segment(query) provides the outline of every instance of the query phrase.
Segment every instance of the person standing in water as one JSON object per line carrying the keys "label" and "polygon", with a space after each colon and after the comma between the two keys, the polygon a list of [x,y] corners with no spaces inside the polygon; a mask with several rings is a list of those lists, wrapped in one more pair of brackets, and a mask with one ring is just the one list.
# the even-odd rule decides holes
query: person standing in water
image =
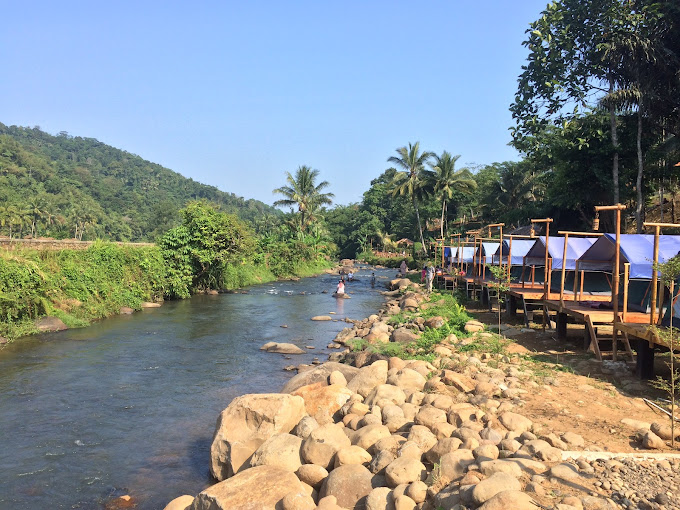
{"label": "person standing in water", "polygon": [[375,286],[376,281],[376,277],[374,271],[371,276],[370,282],[372,287]]}
{"label": "person standing in water", "polygon": [[402,260],[401,264],[400,265],[400,271],[403,276],[405,276],[408,270],[408,268],[405,260]]}
{"label": "person standing in water", "polygon": [[336,294],[341,295],[343,295],[345,292],[345,285],[343,280],[341,279],[337,285]]}

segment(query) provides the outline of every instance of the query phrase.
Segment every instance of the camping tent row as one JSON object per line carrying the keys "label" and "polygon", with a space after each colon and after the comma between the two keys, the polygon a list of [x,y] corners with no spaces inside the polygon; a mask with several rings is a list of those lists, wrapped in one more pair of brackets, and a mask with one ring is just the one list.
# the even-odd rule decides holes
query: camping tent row
{"label": "camping tent row", "polygon": [[[565,238],[560,236],[549,236],[548,241],[548,253],[549,279],[551,291],[559,293],[564,261],[565,287],[571,295],[575,290],[585,297],[611,293],[616,253],[616,235],[607,233],[597,237],[567,237],[565,258]],[[531,281],[543,283],[545,262],[546,238],[542,236],[535,239],[504,239],[502,243],[481,242],[481,247],[467,246],[449,248],[447,259],[455,263],[469,264],[483,260],[484,263],[498,265],[499,261],[511,267],[511,278],[514,284]],[[653,271],[654,245],[654,235],[622,234],[620,238],[620,274],[628,264],[630,285],[628,296],[629,307],[634,310],[649,312],[651,294],[650,290]],[[664,235],[659,237],[659,249],[658,262],[663,263],[680,253],[680,235]],[[680,291],[680,282],[678,280],[673,298],[674,308],[678,308],[678,317],[680,317],[680,303],[677,296]],[[624,293],[619,292],[620,300]],[[583,276],[579,280],[577,273]]]}

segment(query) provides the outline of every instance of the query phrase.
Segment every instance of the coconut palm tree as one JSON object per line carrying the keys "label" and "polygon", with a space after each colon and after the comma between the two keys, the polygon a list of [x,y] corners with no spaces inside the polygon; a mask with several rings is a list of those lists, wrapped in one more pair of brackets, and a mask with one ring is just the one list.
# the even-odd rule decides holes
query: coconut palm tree
{"label": "coconut palm tree", "polygon": [[433,157],[434,153],[426,151],[420,154],[419,141],[414,144],[409,143],[408,147],[401,147],[395,150],[399,156],[391,156],[387,161],[393,163],[403,171],[397,171],[391,184],[391,192],[393,196],[408,196],[411,200],[415,210],[423,253],[427,254],[427,249],[424,241],[423,232],[418,206],[418,202],[428,196],[431,190],[428,186],[428,182],[424,175],[425,165],[429,158]]}
{"label": "coconut palm tree", "polygon": [[471,192],[478,187],[476,183],[468,169],[455,170],[455,163],[460,157],[460,155],[453,156],[445,150],[441,156],[434,156],[435,160],[430,163],[431,170],[426,171],[426,177],[430,182],[429,186],[437,197],[442,201],[442,208],[440,226],[440,234],[442,239],[444,236],[444,222],[447,210],[447,201],[451,200],[455,192],[459,192],[467,194]]}
{"label": "coconut palm tree", "polygon": [[286,177],[287,185],[273,190],[273,193],[283,195],[285,198],[275,201],[274,206],[292,206],[297,205],[300,216],[300,228],[304,231],[307,224],[313,220],[315,214],[320,206],[325,205],[330,205],[332,202],[333,193],[323,193],[321,192],[330,185],[326,180],[316,185],[315,181],[319,174],[319,171],[304,165],[298,168],[294,177],[290,172],[286,172]]}

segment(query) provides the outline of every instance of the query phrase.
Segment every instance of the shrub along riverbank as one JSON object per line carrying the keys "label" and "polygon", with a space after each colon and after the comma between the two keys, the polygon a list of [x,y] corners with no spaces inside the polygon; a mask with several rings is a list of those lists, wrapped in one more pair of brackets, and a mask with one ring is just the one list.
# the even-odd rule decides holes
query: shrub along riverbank
{"label": "shrub along riverbank", "polygon": [[0,337],[11,340],[37,332],[36,320],[45,316],[57,317],[69,327],[82,327],[95,320],[120,313],[121,306],[139,310],[143,302],[182,298],[210,289],[233,289],[280,279],[315,275],[332,266],[328,257],[314,248],[294,240],[263,244],[236,216],[222,213],[203,203],[193,203],[183,211],[183,224],[167,233],[155,247],[120,246],[112,243],[98,242],[86,250],[43,251],[24,249],[0,252]]}

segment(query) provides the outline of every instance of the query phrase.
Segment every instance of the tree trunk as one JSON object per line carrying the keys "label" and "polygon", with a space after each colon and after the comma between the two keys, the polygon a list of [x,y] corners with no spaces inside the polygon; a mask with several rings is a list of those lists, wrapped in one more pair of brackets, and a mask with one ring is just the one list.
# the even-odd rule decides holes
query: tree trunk
{"label": "tree trunk", "polygon": [[[619,188],[619,163],[618,142],[617,123],[615,107],[613,104],[609,104],[609,109],[611,132],[611,137],[612,145],[614,150],[612,171],[613,195],[614,203],[618,204],[620,199]],[[610,74],[609,83],[609,90],[610,94],[614,92],[615,85],[613,77]]]}
{"label": "tree trunk", "polygon": [[642,182],[644,166],[643,165],[643,158],[641,145],[642,129],[642,100],[641,98],[638,107],[638,112],[637,137],[636,144],[637,154],[638,170],[636,183],[637,193],[636,216],[636,231],[638,234],[642,233],[643,225],[642,211],[643,207],[643,199]]}
{"label": "tree trunk", "polygon": [[416,199],[414,197],[413,202],[413,203],[417,219],[420,237],[423,252],[427,257],[428,253],[428,252],[425,245],[421,223],[421,221],[418,208]]}
{"label": "tree trunk", "polygon": [[440,235],[441,239],[444,239],[444,221],[446,206],[446,201],[444,198],[443,202],[441,218],[440,231]]}

